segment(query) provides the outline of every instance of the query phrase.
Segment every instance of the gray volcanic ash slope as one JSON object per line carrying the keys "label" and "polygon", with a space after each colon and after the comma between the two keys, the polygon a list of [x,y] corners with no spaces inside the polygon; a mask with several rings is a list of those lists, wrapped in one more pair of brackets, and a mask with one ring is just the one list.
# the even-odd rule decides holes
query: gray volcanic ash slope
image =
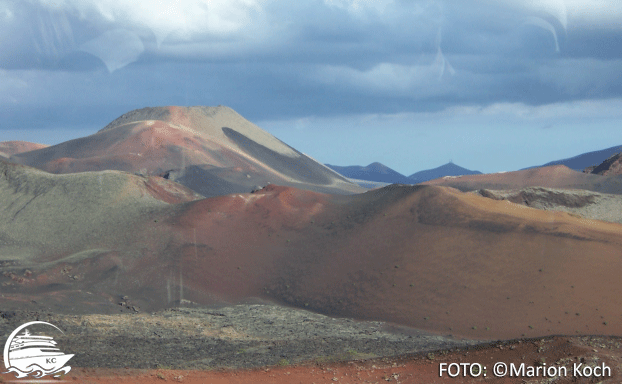
{"label": "gray volcanic ash slope", "polygon": [[179,182],[205,196],[213,196],[231,193],[247,192],[270,183],[330,193],[344,194],[362,192],[363,189],[345,179],[340,175],[309,157],[297,151],[245,119],[230,108],[220,107],[168,107],[146,108],[130,112],[120,117],[95,134],[42,149],[14,155],[12,161],[55,173],[68,173],[105,170],[119,170],[150,175],[161,175]]}
{"label": "gray volcanic ash slope", "polygon": [[622,195],[616,194],[606,194],[584,190],[563,189],[559,189],[539,187],[531,187],[518,190],[494,190],[482,189],[478,191],[479,195],[497,200],[506,200],[515,203],[542,210],[561,211],[571,213],[588,219],[622,223]]}
{"label": "gray volcanic ash slope", "polygon": [[[153,216],[165,211],[173,203],[195,200],[201,196],[178,184],[158,177],[143,177],[116,171],[90,172],[65,175],[56,175],[24,166],[0,161],[0,262],[6,277],[13,279],[15,273],[23,273],[25,269],[44,271],[53,270],[62,264],[73,263],[104,255],[118,257],[120,248],[134,255],[140,255],[140,249],[135,245],[146,222]],[[14,289],[13,282],[9,281],[3,285]],[[45,280],[30,285],[46,285]],[[55,284],[52,278],[48,283]]]}

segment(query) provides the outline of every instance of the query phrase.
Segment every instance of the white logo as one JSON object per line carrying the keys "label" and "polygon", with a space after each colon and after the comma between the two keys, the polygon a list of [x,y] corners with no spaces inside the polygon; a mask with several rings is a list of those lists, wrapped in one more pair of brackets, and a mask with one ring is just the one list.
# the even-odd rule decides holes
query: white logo
{"label": "white logo", "polygon": [[[63,366],[75,355],[71,354],[65,354],[55,347],[57,343],[50,336],[33,335],[25,328],[39,324],[49,326],[63,333],[60,329],[52,324],[41,321],[33,321],[22,325],[13,331],[6,342],[4,350],[4,362],[7,369],[7,373],[13,372],[17,378],[23,378],[31,375],[35,378],[40,378],[47,375],[52,375],[57,378],[62,374],[66,374],[71,370],[71,366]],[[25,331],[21,334],[17,334],[23,329]]]}

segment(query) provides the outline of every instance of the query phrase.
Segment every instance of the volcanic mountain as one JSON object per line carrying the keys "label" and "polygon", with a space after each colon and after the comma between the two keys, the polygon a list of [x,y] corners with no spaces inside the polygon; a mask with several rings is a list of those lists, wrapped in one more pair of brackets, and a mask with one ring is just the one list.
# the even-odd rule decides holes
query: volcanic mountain
{"label": "volcanic mountain", "polygon": [[565,213],[538,210],[445,187],[395,185],[357,195],[330,195],[273,184],[255,192],[199,199],[188,190],[164,179],[110,171],[55,175],[14,164],[0,163],[0,210],[4,215],[0,230],[0,259],[4,273],[0,278],[1,307],[42,310],[119,312],[120,297],[145,311],[182,303],[214,304],[266,300],[332,315],[389,321],[428,330],[489,339],[564,333],[621,334],[618,309],[622,306],[622,283],[618,276],[622,266],[622,225],[582,219]]}
{"label": "volcanic mountain", "polygon": [[393,184],[391,183],[410,184],[411,182],[407,177],[378,162],[374,162],[364,167],[362,166],[339,166],[326,164],[326,166],[346,177],[353,179],[386,183]]}
{"label": "volcanic mountain", "polygon": [[331,193],[356,193],[364,190],[308,156],[297,151],[245,119],[230,108],[219,106],[215,107],[166,107],[148,108],[132,111],[118,118],[93,135],[61,143],[50,147],[11,156],[12,161],[54,173],[70,173],[105,170],[117,170],[148,175],[160,175],[174,180],[205,196],[212,196],[240,192],[247,192],[272,183]]}
{"label": "volcanic mountain", "polygon": [[415,184],[447,176],[454,176],[469,175],[482,174],[478,171],[473,171],[459,166],[451,162],[438,167],[433,169],[420,171],[413,174],[408,177],[410,183]]}

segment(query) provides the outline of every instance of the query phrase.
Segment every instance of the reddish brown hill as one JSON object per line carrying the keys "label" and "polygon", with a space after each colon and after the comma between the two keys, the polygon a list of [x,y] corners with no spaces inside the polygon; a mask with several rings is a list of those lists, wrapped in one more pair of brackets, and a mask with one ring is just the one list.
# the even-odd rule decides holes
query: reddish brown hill
{"label": "reddish brown hill", "polygon": [[47,145],[27,142],[23,141],[6,141],[4,142],[0,142],[0,156],[7,158],[13,155],[48,147]]}
{"label": "reddish brown hill", "polygon": [[69,173],[105,170],[118,170],[149,175],[164,175],[206,196],[212,196],[238,192],[249,192],[258,186],[274,183],[333,193],[360,193],[362,189],[323,165],[290,147],[242,117],[230,108],[220,107],[169,107],[147,108],[130,112],[117,119],[94,135],[65,142],[48,148],[13,156],[10,160],[55,173]]}
{"label": "reddish brown hill", "polygon": [[608,290],[620,291],[615,270],[622,254],[619,247],[622,226],[578,220],[565,214],[538,211],[503,202],[491,204],[477,197],[450,190],[434,188],[406,189],[383,190],[365,195],[334,217],[322,221],[310,244],[308,239],[294,242],[279,270],[279,282],[268,287],[274,296],[293,305],[305,306],[323,312],[360,318],[379,318],[426,329],[482,337],[506,337],[555,333],[598,333],[621,332],[602,323],[612,324],[620,299]]}
{"label": "reddish brown hill", "polygon": [[622,178],[618,175],[612,175],[605,178],[601,176],[574,171],[564,165],[558,165],[512,172],[439,178],[421,184],[427,185],[450,186],[465,191],[484,189],[494,189],[498,190],[511,189],[521,189],[527,187],[537,187],[560,188],[582,189],[605,193],[622,194]]}
{"label": "reddish brown hill", "polygon": [[601,175],[622,175],[622,153],[618,153],[610,157],[599,165],[594,167],[591,171],[591,173]]}
{"label": "reddish brown hill", "polygon": [[[47,227],[23,227],[3,257],[12,260],[2,281],[5,306],[12,300],[31,300],[62,303],[72,296],[74,309],[89,303],[98,303],[100,310],[119,311],[118,299],[125,294],[142,309],[157,308],[188,300],[205,304],[266,299],[334,315],[383,320],[439,332],[492,339],[551,334],[621,333],[622,284],[618,276],[622,266],[622,225],[581,219],[564,213],[535,210],[505,201],[497,201],[449,188],[429,186],[392,186],[354,196],[332,196],[288,187],[270,186],[252,194],[237,194],[170,205],[149,206],[116,204],[104,199],[98,203],[113,216],[111,222],[99,214],[86,215],[68,232],[61,227],[56,235]],[[29,208],[28,198],[13,197],[8,205],[24,223],[28,215],[41,215],[42,194],[37,207]],[[17,258],[18,240],[30,243],[29,254]],[[88,201],[74,200],[73,210],[87,209]],[[12,225],[4,227],[1,239],[15,233]],[[66,236],[61,247],[52,236]],[[44,253],[31,249],[48,244]],[[134,196],[134,186],[125,191]],[[73,247],[70,253],[66,250],[68,241]]]}

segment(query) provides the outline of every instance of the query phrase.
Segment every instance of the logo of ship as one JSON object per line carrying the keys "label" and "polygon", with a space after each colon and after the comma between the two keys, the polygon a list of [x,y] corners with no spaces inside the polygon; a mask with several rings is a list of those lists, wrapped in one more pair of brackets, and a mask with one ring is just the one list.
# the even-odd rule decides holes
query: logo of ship
{"label": "logo of ship", "polygon": [[20,330],[32,324],[45,324],[53,327],[59,329],[53,325],[45,322],[36,321],[25,324],[16,329],[11,335],[7,341],[4,352],[5,364],[7,368],[7,373],[11,372],[15,374],[17,378],[22,378],[31,375],[36,378],[40,378],[47,375],[51,375],[58,377],[62,374],[66,374],[71,370],[71,366],[63,367],[74,355],[72,354],[65,354],[55,347],[57,343],[53,339],[52,337],[31,335],[27,328],[22,335],[16,335]]}

